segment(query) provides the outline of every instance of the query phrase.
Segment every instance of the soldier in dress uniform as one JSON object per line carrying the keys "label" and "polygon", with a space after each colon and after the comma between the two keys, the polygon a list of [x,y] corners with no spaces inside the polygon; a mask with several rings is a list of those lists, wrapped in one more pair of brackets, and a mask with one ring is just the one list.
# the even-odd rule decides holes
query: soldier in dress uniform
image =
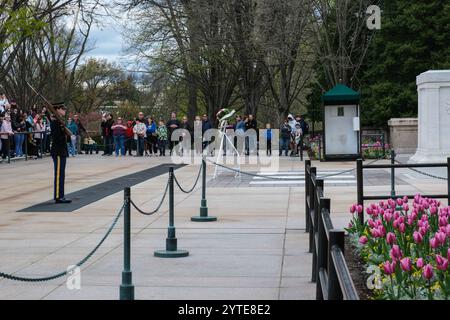
{"label": "soldier in dress uniform", "polygon": [[[67,136],[64,124],[60,123],[55,117],[51,117],[50,125],[52,142],[51,149],[51,154],[54,164],[54,197],[55,203],[71,203],[72,201],[65,198],[64,190],[65,176],[66,160],[68,156]],[[66,113],[66,108],[63,103],[54,103],[53,106],[55,110],[62,119]]]}

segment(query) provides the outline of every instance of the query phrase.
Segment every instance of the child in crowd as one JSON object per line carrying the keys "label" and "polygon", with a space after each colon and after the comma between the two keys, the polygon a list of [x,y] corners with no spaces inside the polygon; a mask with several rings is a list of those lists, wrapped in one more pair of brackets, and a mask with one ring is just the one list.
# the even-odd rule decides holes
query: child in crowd
{"label": "child in crowd", "polygon": [[266,125],[266,152],[267,156],[271,156],[272,154],[272,132],[271,125],[272,124],[268,123]]}
{"label": "child in crowd", "polygon": [[160,119],[159,124],[157,131],[158,147],[160,152],[160,156],[165,156],[165,152],[168,136],[168,131],[166,126],[165,125],[164,120]]}
{"label": "child in crowd", "polygon": [[34,120],[34,128],[33,128],[35,132],[34,134],[34,138],[36,146],[36,149],[35,158],[42,158],[42,156],[40,152],[42,149],[42,144],[45,128],[40,115],[36,113]]}

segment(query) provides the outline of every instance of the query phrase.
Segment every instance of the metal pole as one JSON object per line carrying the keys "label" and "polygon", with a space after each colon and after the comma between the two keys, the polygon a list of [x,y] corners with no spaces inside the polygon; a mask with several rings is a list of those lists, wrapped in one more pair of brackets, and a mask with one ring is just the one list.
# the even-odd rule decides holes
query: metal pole
{"label": "metal pole", "polygon": [[176,229],[174,223],[174,177],[173,179],[174,173],[174,168],[170,166],[169,171],[169,218],[168,235],[166,239],[166,250],[158,250],[154,252],[154,257],[166,258],[170,258],[185,257],[189,255],[189,252],[185,250],[178,250],[177,247]]}
{"label": "metal pole", "polygon": [[7,152],[8,164],[10,164],[11,148],[11,137],[12,136],[8,135],[7,146]]}
{"label": "metal pole", "polygon": [[[358,158],[357,163],[357,201],[358,205],[364,206],[363,179],[363,160]],[[364,214],[363,212],[359,214],[359,219],[361,224],[365,223],[364,222]]]}
{"label": "metal pole", "polygon": [[28,134],[26,133],[24,133],[25,147],[25,161],[28,161]]}
{"label": "metal pole", "polygon": [[217,221],[217,217],[212,216],[208,216],[208,211],[206,195],[206,163],[205,159],[202,159],[202,196],[200,210],[200,216],[195,216],[191,217],[191,221],[196,222],[208,222]]}
{"label": "metal pole", "polygon": [[333,260],[331,256],[331,251],[334,246],[338,246],[342,251],[344,253],[345,234],[344,231],[334,230],[330,230],[329,233],[328,258],[328,266],[329,264],[328,273],[328,300],[342,300],[342,293],[340,288],[336,270]]}
{"label": "metal pole", "polygon": [[[395,185],[395,169],[393,166],[391,169],[391,197],[395,197],[396,196]],[[395,163],[395,150],[391,150],[391,164],[394,165]]]}
{"label": "metal pole", "polygon": [[310,174],[315,176],[314,177],[314,183],[312,182],[312,178],[310,178],[309,189],[309,212],[305,212],[308,216],[309,224],[309,253],[312,253],[314,248],[313,247],[314,228],[311,213],[312,212],[316,213],[315,201],[314,199],[316,195],[316,186],[317,170],[315,167],[311,167],[310,170]]}
{"label": "metal pole", "polygon": [[318,225],[318,242],[316,245],[318,246],[318,250],[316,271],[317,275],[316,296],[316,300],[324,300],[322,286],[327,284],[322,284],[320,275],[321,271],[325,271],[327,267],[327,242],[326,227],[323,222],[323,213],[326,212],[329,214],[331,201],[327,198],[320,198],[321,203],[320,205],[324,210],[319,214]]}
{"label": "metal pole", "polygon": [[311,165],[311,159],[310,161],[309,159],[305,161],[305,232],[309,232],[309,207],[308,203],[309,193],[309,187],[310,179],[309,172]]}
{"label": "metal pole", "polygon": [[131,261],[130,263],[131,255],[131,211],[130,202],[131,192],[129,187],[124,189],[124,199],[125,203],[124,214],[124,268],[122,272],[122,283],[120,287],[120,300],[134,300],[134,286],[132,282]]}

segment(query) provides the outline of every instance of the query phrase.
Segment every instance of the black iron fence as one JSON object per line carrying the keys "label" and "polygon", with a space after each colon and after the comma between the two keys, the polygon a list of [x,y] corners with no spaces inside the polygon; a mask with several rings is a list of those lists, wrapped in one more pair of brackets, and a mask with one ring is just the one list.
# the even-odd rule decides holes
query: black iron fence
{"label": "black iron fence", "polygon": [[316,282],[316,299],[321,300],[359,300],[358,294],[354,285],[344,256],[345,249],[345,234],[344,230],[338,230],[334,228],[331,218],[330,199],[324,197],[324,180],[317,178],[317,169],[311,166],[311,160],[305,160],[305,206],[306,230],[309,234],[309,252],[313,254],[312,273],[312,282]]}
{"label": "black iron fence", "polygon": [[[447,177],[442,179],[447,181],[447,194],[426,194],[425,197],[437,199],[447,199],[450,205],[450,181],[448,177],[450,177],[450,158],[447,158],[447,163],[436,163],[414,164],[405,164],[396,162],[395,157],[395,153],[391,153],[391,164],[372,164],[364,165],[362,159],[357,159],[357,200],[358,204],[364,206],[364,201],[371,200],[383,200],[401,198],[405,197],[412,198],[416,195],[409,194],[403,195],[398,195],[395,189],[395,169],[407,168],[417,172],[419,172],[413,168],[447,168]],[[390,177],[391,187],[390,195],[364,195],[364,176],[363,171],[369,169],[391,169]],[[360,222],[364,222],[364,214],[362,211],[359,215]],[[421,173],[433,177],[435,177],[426,173]]]}

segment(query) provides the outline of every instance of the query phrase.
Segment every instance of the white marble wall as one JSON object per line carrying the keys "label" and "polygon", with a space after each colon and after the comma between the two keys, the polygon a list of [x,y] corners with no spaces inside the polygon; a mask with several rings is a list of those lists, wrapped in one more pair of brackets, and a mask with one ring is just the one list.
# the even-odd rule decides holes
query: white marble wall
{"label": "white marble wall", "polygon": [[418,95],[418,148],[416,153],[410,160],[410,162],[417,163],[442,162],[446,162],[448,157],[450,157],[450,70],[431,70],[421,74],[417,77]]}

